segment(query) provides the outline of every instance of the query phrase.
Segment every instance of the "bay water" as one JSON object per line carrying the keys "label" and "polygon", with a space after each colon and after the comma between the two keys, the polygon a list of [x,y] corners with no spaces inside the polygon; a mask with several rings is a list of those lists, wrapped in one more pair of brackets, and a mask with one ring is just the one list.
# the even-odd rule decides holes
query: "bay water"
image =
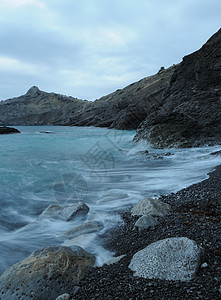
{"label": "bay water", "polygon": [[[114,255],[102,247],[99,236],[115,226],[122,224],[120,212],[139,202],[142,198],[153,197],[158,197],[181,189],[208,177],[207,173],[221,163],[221,157],[209,154],[219,150],[221,146],[184,149],[154,149],[147,142],[133,143],[134,131],[109,130],[105,128],[85,127],[37,126],[16,126],[22,134],[0,135],[0,275],[13,264],[23,259],[36,249],[47,246],[70,245],[64,233],[81,224],[82,220],[75,220],[67,222],[60,219],[39,218],[40,214],[51,204],[55,204],[68,206],[80,201],[86,203],[90,209],[86,220],[97,220],[103,224],[103,230],[99,233],[85,234],[75,239],[73,243],[94,254],[97,260],[97,265],[101,265]],[[149,150],[145,155],[144,150]]]}

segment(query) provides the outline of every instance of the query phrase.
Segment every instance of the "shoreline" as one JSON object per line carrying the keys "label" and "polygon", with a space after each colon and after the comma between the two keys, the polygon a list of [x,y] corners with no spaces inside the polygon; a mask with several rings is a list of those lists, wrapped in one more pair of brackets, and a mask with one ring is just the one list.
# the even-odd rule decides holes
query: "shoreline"
{"label": "shoreline", "polygon": [[[157,218],[159,223],[154,229],[147,229],[140,232],[133,230],[134,224],[139,217],[132,217],[129,211],[123,212],[122,216],[124,224],[110,231],[103,236],[104,241],[103,246],[107,249],[115,252],[115,256],[127,255],[117,263],[93,268],[79,284],[76,294],[71,296],[75,299],[186,299],[220,299],[221,293],[221,283],[219,278],[221,270],[220,262],[221,250],[219,237],[221,236],[220,222],[221,184],[221,165],[219,165],[212,172],[208,173],[209,178],[181,190],[176,193],[172,193],[166,196],[162,196],[158,199],[171,205],[171,210],[164,218]],[[145,279],[132,276],[133,272],[129,270],[128,266],[133,255],[153,242],[164,239],[169,237],[187,237],[193,240],[204,249],[204,254],[201,261],[201,265],[194,279],[188,282],[172,281],[167,281],[155,279]]]}

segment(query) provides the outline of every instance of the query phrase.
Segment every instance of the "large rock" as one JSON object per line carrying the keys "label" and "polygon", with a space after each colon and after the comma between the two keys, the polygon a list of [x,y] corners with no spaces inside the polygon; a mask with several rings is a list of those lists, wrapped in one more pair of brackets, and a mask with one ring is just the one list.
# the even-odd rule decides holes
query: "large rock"
{"label": "large rock", "polygon": [[170,208],[169,204],[161,202],[161,201],[157,199],[147,198],[142,200],[139,203],[132,208],[131,213],[133,215],[143,216],[144,215],[149,216],[147,215],[156,216],[164,216],[169,212]]}
{"label": "large rock", "polygon": [[63,293],[71,293],[75,285],[77,285],[82,277],[86,274],[89,269],[94,266],[95,261],[95,257],[83,250],[82,248],[76,246],[71,249],[67,247],[48,247],[40,249],[34,252],[26,259],[14,265],[5,272],[0,278],[1,289],[0,290],[0,300],[15,300],[19,299],[26,300],[40,300],[44,299],[53,300]]}
{"label": "large rock", "polygon": [[77,217],[84,217],[88,214],[89,208],[84,202],[80,201],[70,206],[68,206],[64,208],[61,210],[59,215],[62,219],[66,221],[70,221]]}
{"label": "large rock", "polygon": [[129,268],[135,272],[135,276],[153,279],[173,280],[188,281],[194,278],[200,263],[200,257],[202,249],[193,241],[185,237],[179,237],[177,238],[169,238],[162,240],[156,242],[151,244],[144,249],[136,253],[133,257],[129,266]]}
{"label": "large rock", "polygon": [[207,144],[212,145],[221,143],[221,112],[220,108],[221,88],[221,28],[217,33],[213,35],[201,49],[189,55],[184,57],[182,63],[177,66],[172,78],[168,89],[162,99],[161,105],[149,111],[145,120],[141,125],[134,140],[146,139],[156,147],[160,148],[169,147],[182,147],[199,146]]}
{"label": "large rock", "polygon": [[14,128],[10,127],[2,126],[4,127],[0,127],[0,134],[7,134],[20,133],[20,131]]}

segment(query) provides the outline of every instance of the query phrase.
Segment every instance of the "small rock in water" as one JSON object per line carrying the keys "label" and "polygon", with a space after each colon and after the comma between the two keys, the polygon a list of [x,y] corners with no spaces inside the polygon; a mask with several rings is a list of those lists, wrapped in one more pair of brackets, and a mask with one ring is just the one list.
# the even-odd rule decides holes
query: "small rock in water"
{"label": "small rock in water", "polygon": [[20,131],[14,128],[10,127],[2,126],[4,127],[0,127],[0,134],[7,134],[20,133]]}
{"label": "small rock in water", "polygon": [[89,208],[84,202],[80,201],[75,204],[71,206],[66,207],[62,209],[59,215],[63,220],[68,221],[72,220],[76,217],[80,217],[85,216],[88,214]]}
{"label": "small rock in water", "polygon": [[76,227],[68,231],[64,234],[65,237],[66,235],[69,239],[78,237],[79,236],[83,234],[87,234],[97,232],[103,229],[103,224],[97,221],[98,220],[93,220],[88,222],[87,222]]}
{"label": "small rock in water", "polygon": [[61,206],[54,204],[49,205],[41,214],[40,213],[39,220],[41,220],[47,218],[47,219],[49,218],[53,218],[58,217],[58,215],[62,208]]}
{"label": "small rock in water", "polygon": [[142,200],[136,205],[132,208],[131,213],[132,215],[136,215],[140,216],[145,215],[158,216],[162,216],[166,215],[169,211],[170,209],[170,205],[166,203],[164,203],[157,199],[148,198]]}

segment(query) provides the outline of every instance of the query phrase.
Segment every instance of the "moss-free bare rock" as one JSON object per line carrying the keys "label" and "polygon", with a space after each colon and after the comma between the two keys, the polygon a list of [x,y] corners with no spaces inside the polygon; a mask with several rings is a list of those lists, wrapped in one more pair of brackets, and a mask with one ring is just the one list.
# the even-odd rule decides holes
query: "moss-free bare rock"
{"label": "moss-free bare rock", "polygon": [[149,216],[147,215],[156,216],[164,216],[169,212],[170,208],[170,206],[166,203],[164,203],[157,199],[147,198],[142,200],[139,203],[132,208],[131,213],[133,215],[143,216],[144,215]]}
{"label": "moss-free bare rock", "polygon": [[14,265],[6,271],[0,278],[0,299],[3,300],[15,299],[30,300],[30,299],[37,300],[47,299],[48,300],[53,300],[60,295],[64,293],[71,293],[74,286],[78,284],[80,280],[90,268],[94,266],[95,261],[95,257],[84,250],[80,247],[76,246],[71,249],[67,247],[50,247],[42,248],[34,252],[26,259]]}
{"label": "moss-free bare rock", "polygon": [[140,231],[144,229],[147,229],[151,227],[155,227],[158,223],[157,220],[150,215],[143,215],[145,216],[141,216],[136,222],[134,226],[134,229],[136,229],[136,228]]}
{"label": "moss-free bare rock", "polygon": [[185,237],[180,237],[176,238],[169,238],[162,240],[156,242],[151,244],[144,249],[136,253],[133,257],[129,266],[130,269],[135,272],[135,276],[152,279],[174,280],[187,281],[193,279],[196,273],[200,263],[200,257],[202,250],[201,248],[197,246],[196,242]]}

